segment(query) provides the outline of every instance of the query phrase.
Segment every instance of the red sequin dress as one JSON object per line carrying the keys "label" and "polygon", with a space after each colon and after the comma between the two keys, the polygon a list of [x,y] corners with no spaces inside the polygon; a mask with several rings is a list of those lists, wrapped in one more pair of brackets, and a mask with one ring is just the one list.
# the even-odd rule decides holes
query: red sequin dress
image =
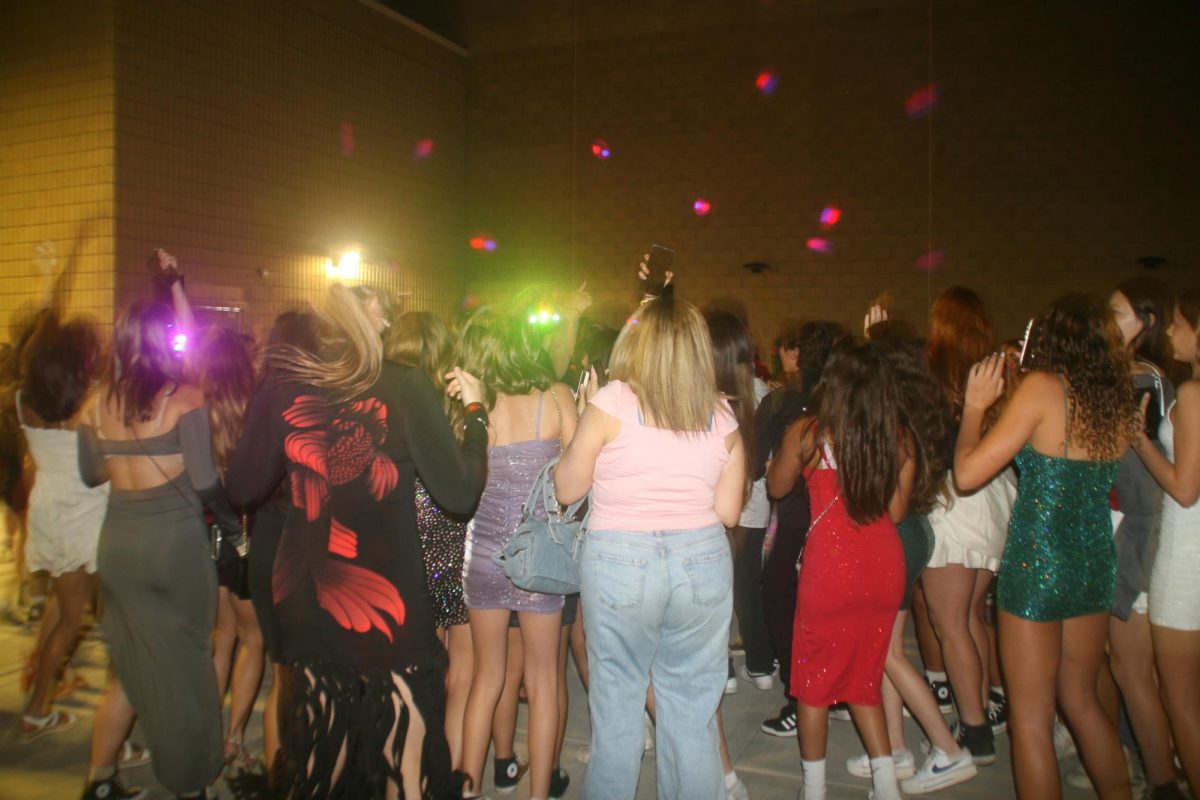
{"label": "red sequin dress", "polygon": [[806,477],[814,523],[808,535],[799,576],[793,640],[792,694],[804,705],[821,707],[843,702],[859,705],[881,705],[880,685],[891,633],[904,591],[904,552],[895,525],[887,515],[866,525],[858,525],[849,517],[840,494],[836,466],[828,454],[821,455],[826,467],[807,472]]}

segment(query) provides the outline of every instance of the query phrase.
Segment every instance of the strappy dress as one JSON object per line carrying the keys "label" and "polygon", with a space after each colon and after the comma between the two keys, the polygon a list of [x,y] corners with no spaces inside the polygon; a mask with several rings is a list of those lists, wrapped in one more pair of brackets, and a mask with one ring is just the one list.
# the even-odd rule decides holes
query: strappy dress
{"label": "strappy dress", "polygon": [[102,439],[90,424],[79,427],[79,471],[89,485],[106,479],[104,459],[111,456],[154,457],[184,454],[185,473],[152,488],[132,490],[112,489],[99,538],[98,567],[105,608],[103,624],[112,662],[144,730],[156,777],[167,788],[179,794],[202,790],[216,777],[223,763],[221,712],[212,660],[211,635],[216,613],[217,581],[203,518],[200,492],[212,498],[219,488],[211,458],[211,440],[207,409],[197,408],[181,416],[175,428],[154,436],[122,441]]}
{"label": "strappy dress", "polygon": [[[488,477],[477,511],[467,527],[467,546],[464,571],[464,597],[468,608],[491,609],[551,613],[563,609],[563,596],[524,591],[515,586],[492,557],[507,545],[520,521],[522,509],[537,476],[549,460],[561,453],[560,438],[549,439],[536,439],[487,447]],[[539,395],[534,431],[539,431],[545,391]]]}
{"label": "strappy dress", "polygon": [[74,430],[34,427],[25,421],[19,390],[16,395],[17,415],[36,469],[36,478],[29,500],[26,558],[29,571],[44,571],[55,577],[82,568],[91,574],[96,571],[97,546],[109,496],[108,484],[88,488],[81,480],[78,465],[78,436]]}

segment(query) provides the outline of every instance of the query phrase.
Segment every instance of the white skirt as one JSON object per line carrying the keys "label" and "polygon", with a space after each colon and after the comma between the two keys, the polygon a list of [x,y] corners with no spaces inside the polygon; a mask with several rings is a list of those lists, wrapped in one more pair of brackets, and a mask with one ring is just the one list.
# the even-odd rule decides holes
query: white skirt
{"label": "white skirt", "polygon": [[1009,467],[976,491],[964,494],[957,491],[951,477],[947,479],[947,496],[940,496],[938,503],[928,516],[934,535],[934,546],[927,568],[936,568],[954,564],[997,572],[1006,542],[1008,525],[1016,495],[1016,478],[1013,470]]}
{"label": "white skirt", "polygon": [[1159,546],[1156,554],[1150,582],[1149,601],[1150,622],[1157,626],[1187,631],[1200,631],[1200,502],[1188,508],[1183,508],[1169,496],[1164,496]]}

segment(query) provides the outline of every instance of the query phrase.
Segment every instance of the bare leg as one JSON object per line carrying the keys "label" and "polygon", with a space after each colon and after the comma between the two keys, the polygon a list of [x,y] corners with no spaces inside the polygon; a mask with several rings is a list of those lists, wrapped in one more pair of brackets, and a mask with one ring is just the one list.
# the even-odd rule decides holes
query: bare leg
{"label": "bare leg", "polygon": [[447,672],[447,691],[445,731],[450,749],[452,764],[455,769],[461,768],[462,750],[463,720],[473,672],[473,657],[469,624],[452,626],[444,632],[449,656],[449,664]]}
{"label": "bare leg", "polygon": [[1200,632],[1180,630],[1151,625],[1155,653],[1160,673],[1162,693],[1177,751],[1192,793],[1200,791],[1200,682],[1196,681],[1200,673]]}
{"label": "bare leg", "polygon": [[861,736],[870,758],[877,758],[891,755],[892,749],[888,739],[887,728],[883,710],[881,706],[867,706],[850,704],[849,708],[853,721]]}
{"label": "bare leg", "polygon": [[235,617],[238,645],[238,651],[232,675],[231,700],[227,743],[235,743],[240,753],[244,732],[260,688],[264,664],[264,652],[263,641],[256,614],[250,601],[238,598],[231,593],[230,598]]}
{"label": "bare leg", "polygon": [[584,609],[581,601],[578,606],[576,619],[571,628],[570,646],[573,658],[577,671],[586,692],[589,684],[589,669],[586,648],[586,638],[583,625],[583,619]]}
{"label": "bare leg", "polygon": [[808,706],[802,703],[798,703],[798,716],[799,745],[802,761],[819,761],[825,759],[827,747],[829,714],[828,708]]}
{"label": "bare leg", "polygon": [[493,758],[497,760],[513,758],[515,754],[514,746],[516,725],[518,720],[520,696],[525,665],[524,658],[524,648],[519,629],[509,626],[507,633],[507,653],[504,685],[493,716],[491,731],[493,748]]}
{"label": "bare leg", "polygon": [[969,631],[980,658],[979,696],[981,701],[981,710],[986,711],[990,686],[989,675],[989,668],[992,658],[990,650],[991,640],[984,622],[987,595],[995,577],[990,571],[984,569],[974,570],[975,581],[972,593],[969,621]]}
{"label": "bare leg", "polygon": [[272,681],[264,704],[263,723],[264,758],[270,775],[280,749],[279,716],[279,701],[280,683],[283,670],[281,664],[271,663]]}
{"label": "bare leg", "polygon": [[716,715],[718,733],[720,758],[722,763],[722,774],[727,775],[734,771],[723,726],[723,719],[719,706]]}
{"label": "bare leg", "polygon": [[1057,682],[1062,645],[1062,623],[1036,623],[999,611],[999,637],[1002,666],[1007,680],[1010,715],[1009,724],[1013,768],[1017,797],[1023,800],[1059,800],[1062,795],[1058,765],[1053,746],[1052,731],[1056,705],[1055,687]]}
{"label": "bare leg", "polygon": [[213,632],[213,660],[219,698],[223,706],[230,675],[234,647],[237,639],[237,629],[236,614],[233,607],[233,596],[227,588],[222,586],[218,590],[217,618]]}
{"label": "bare leg", "polygon": [[562,749],[565,737],[565,730],[568,718],[569,696],[566,678],[566,669],[572,626],[561,626],[560,631],[558,661],[558,725],[556,733],[554,755],[552,771],[559,769]]}
{"label": "bare leg", "polygon": [[956,704],[963,724],[975,726],[982,725],[985,720],[983,708],[984,664],[979,647],[972,634],[972,603],[976,590],[976,571],[956,564],[943,567],[926,569],[922,577],[925,596],[933,626],[941,642],[947,673],[954,691]]}
{"label": "bare leg", "polygon": [[913,716],[929,737],[931,743],[951,756],[956,755],[960,749],[950,732],[933,696],[930,692],[923,677],[904,654],[903,643],[904,628],[907,612],[900,611],[894,624],[888,654],[885,663],[884,706],[892,752],[904,748],[901,702],[907,704]]}
{"label": "bare leg", "polygon": [[81,569],[58,576],[53,583],[57,613],[46,615],[44,621],[52,626],[41,649],[32,694],[25,714],[41,718],[50,712],[51,700],[60,673],[76,647],[83,620],[84,608],[91,591],[92,579],[85,570]]}
{"label": "bare leg", "polygon": [[558,725],[559,642],[561,637],[561,610],[547,615],[519,611],[520,629],[525,651],[525,667],[524,680],[529,706],[530,796],[535,800],[548,797],[551,774],[555,757],[555,748]]}
{"label": "bare leg", "polygon": [[468,791],[480,792],[482,785],[482,776],[491,737],[493,716],[504,685],[508,627],[510,612],[505,609],[470,609],[469,614],[475,669],[464,715],[461,770],[469,777]]}
{"label": "bare leg", "polygon": [[123,743],[128,736],[133,723],[134,711],[124,691],[120,680],[114,675],[111,679],[94,718],[89,757],[89,780],[100,780],[111,776],[115,770],[118,754]]}
{"label": "bare leg", "polygon": [[1126,622],[1114,616],[1109,617],[1108,635],[1112,673],[1120,689],[1141,754],[1147,777],[1153,787],[1173,781],[1175,777],[1169,722],[1159,692],[1150,627],[1147,615],[1133,612]]}
{"label": "bare leg", "polygon": [[1075,741],[1083,764],[1101,800],[1128,800],[1131,794],[1128,772],[1117,729],[1105,713],[1096,691],[1098,673],[1104,664],[1108,613],[1066,619],[1062,623],[1062,653],[1057,682],[1058,698]]}

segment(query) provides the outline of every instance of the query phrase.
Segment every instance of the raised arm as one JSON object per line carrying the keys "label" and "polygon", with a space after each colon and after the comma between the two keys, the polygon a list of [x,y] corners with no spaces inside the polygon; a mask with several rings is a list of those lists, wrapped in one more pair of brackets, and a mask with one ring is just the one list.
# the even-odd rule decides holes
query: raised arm
{"label": "raised arm", "polygon": [[1133,443],[1133,448],[1164,491],[1182,506],[1189,507],[1195,504],[1200,497],[1200,381],[1187,381],[1178,388],[1171,421],[1174,429],[1174,463],[1168,461],[1147,436],[1143,426],[1139,426],[1139,432]]}
{"label": "raised arm", "polygon": [[[431,495],[444,510],[456,514],[470,514],[474,510],[486,480],[487,414],[480,408],[465,415],[463,443],[460,448],[449,426],[438,395],[426,374],[417,368],[397,367],[395,371],[402,399],[404,433],[417,471]],[[461,391],[463,400],[468,406],[479,401],[478,381],[456,368],[452,382]]]}
{"label": "raised arm", "polygon": [[268,381],[257,389],[247,412],[245,425],[237,446],[227,465],[225,477],[226,493],[233,505],[242,508],[253,506],[267,496],[275,487],[285,471],[285,460],[277,416],[272,412],[276,384]]}
{"label": "raised arm", "polygon": [[1003,393],[1004,357],[993,354],[971,368],[964,396],[964,408],[954,455],[954,480],[960,490],[971,491],[986,483],[1009,464],[1017,453],[1032,436],[1041,419],[1047,402],[1052,402],[1052,395],[1061,390],[1058,380],[1048,373],[1034,372],[1025,377],[995,425],[983,437],[982,430],[986,411]]}

